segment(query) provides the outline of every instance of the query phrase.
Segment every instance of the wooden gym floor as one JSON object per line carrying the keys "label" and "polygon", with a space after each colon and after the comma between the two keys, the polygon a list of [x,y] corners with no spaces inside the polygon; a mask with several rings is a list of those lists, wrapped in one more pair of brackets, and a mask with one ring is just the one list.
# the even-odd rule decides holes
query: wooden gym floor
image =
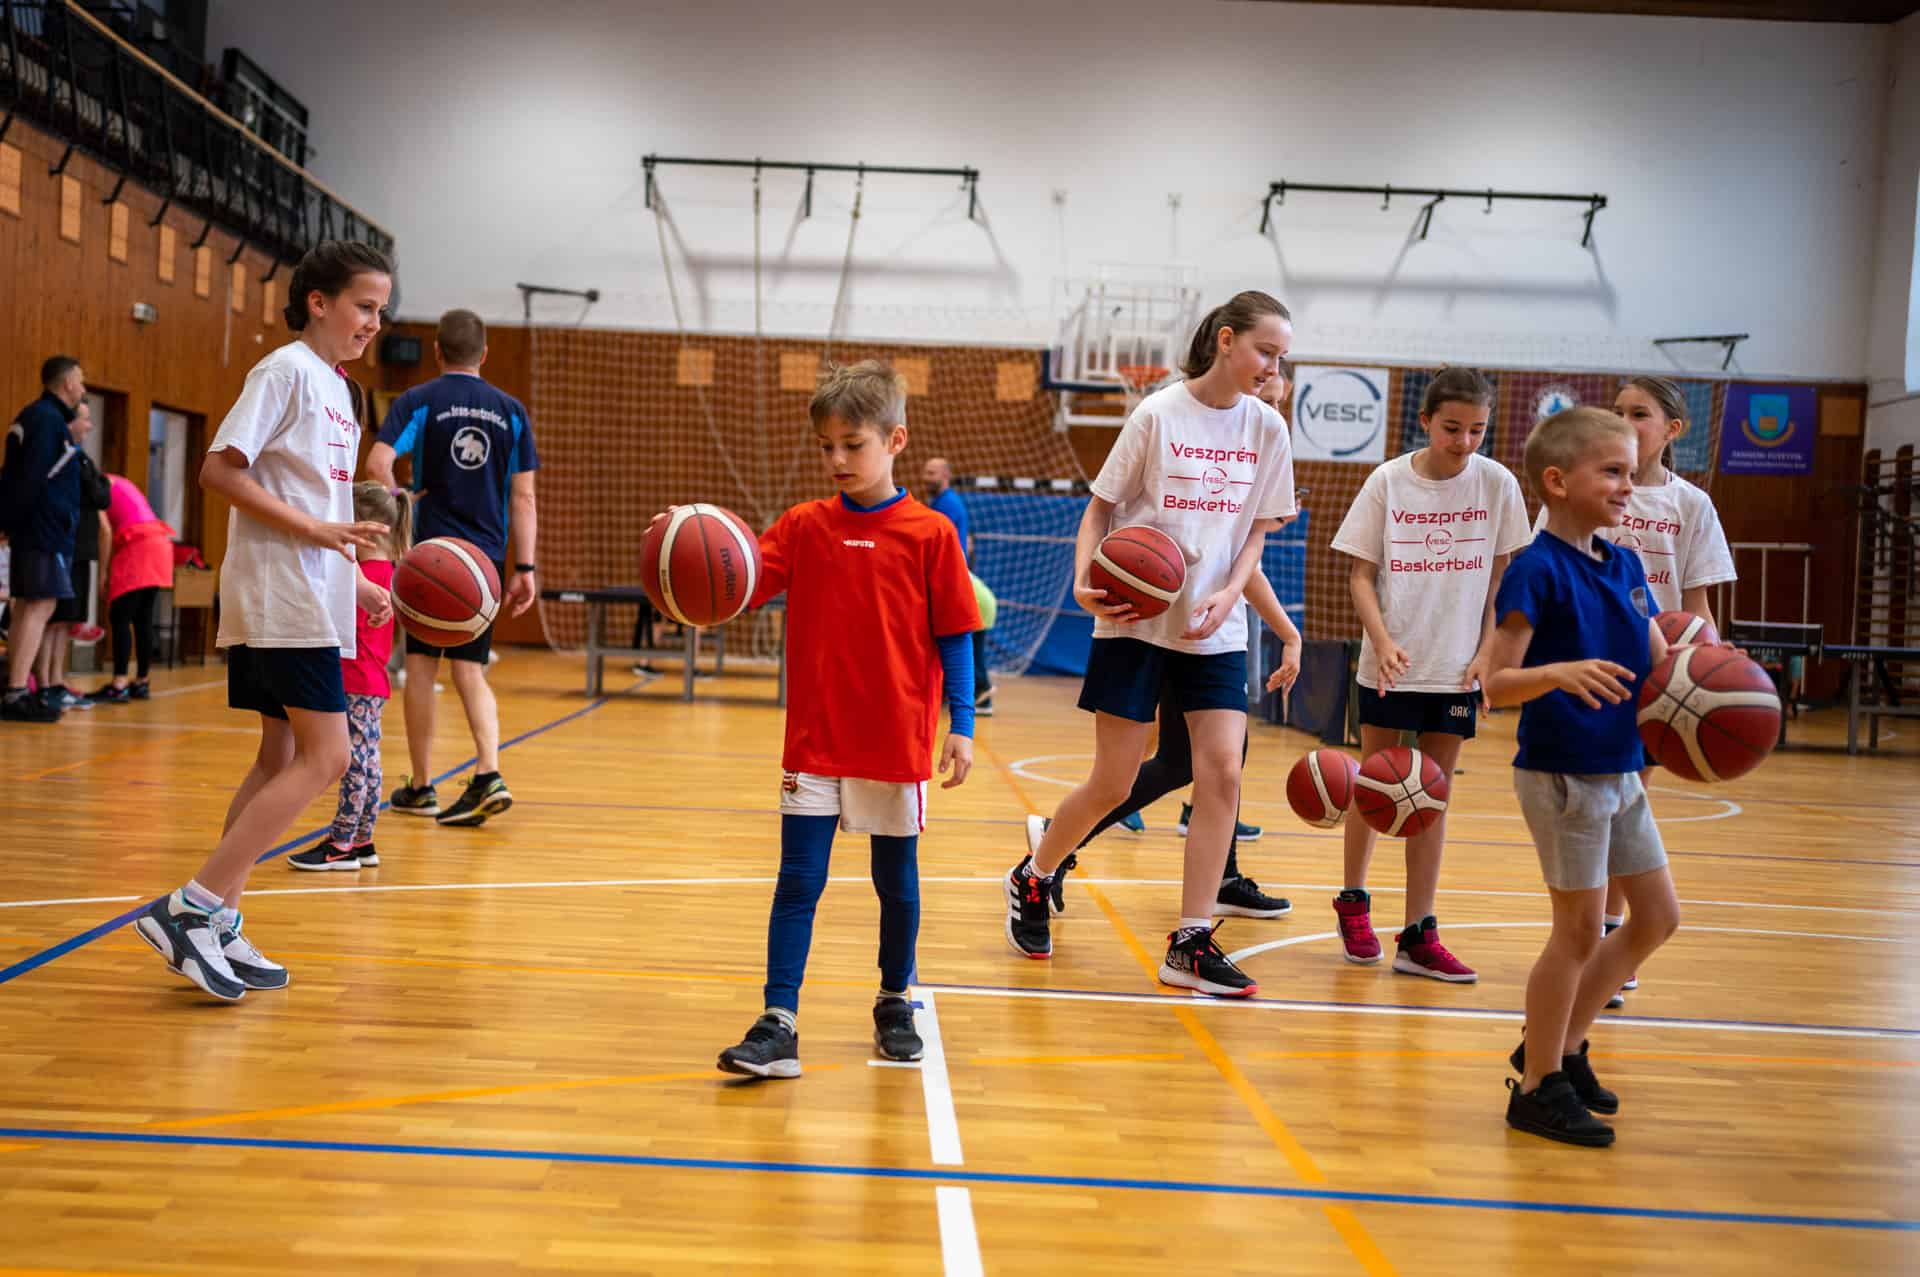
{"label": "wooden gym floor", "polygon": [[[1785,752],[1742,783],[1655,790],[1685,908],[1683,927],[1594,1045],[1601,1075],[1624,1096],[1613,1150],[1567,1149],[1506,1130],[1502,1077],[1547,911],[1507,773],[1514,716],[1498,716],[1463,756],[1442,902],[1444,935],[1483,980],[1456,988],[1342,963],[1327,901],[1339,880],[1338,836],[1305,829],[1284,808],[1283,775],[1306,739],[1256,727],[1245,814],[1269,832],[1242,850],[1248,871],[1297,905],[1285,920],[1228,922],[1221,938],[1262,982],[1260,1001],[1231,1005],[1179,996],[1151,978],[1176,895],[1175,799],[1146,812],[1147,835],[1110,834],[1082,857],[1050,965],[1018,960],[1002,940],[999,877],[1023,847],[1019,821],[1083,771],[1090,734],[1064,680],[1008,681],[982,731],[974,780],[936,798],[921,854],[924,1066],[876,1067],[869,1042],[876,916],[862,840],[842,837],[802,1000],[803,1079],[743,1085],[712,1066],[758,1013],[766,912],[777,855],[778,712],[768,677],[727,677],[683,705],[675,678],[588,703],[576,660],[516,650],[496,669],[515,810],[478,831],[383,816],[380,870],[308,876],[263,864],[245,903],[250,934],[292,969],[291,989],[219,1006],[181,983],[120,923],[198,864],[254,744],[248,719],[226,710],[219,666],[160,674],[155,700],[0,733],[0,1273],[1140,1272],[1521,1273],[1564,1264],[1642,1274],[1920,1271],[1920,738],[1900,732],[1877,757]],[[1376,925],[1398,925],[1400,868],[1387,844],[1376,872]],[[439,767],[469,753],[452,689],[440,698]],[[398,704],[387,717],[388,788],[406,767]],[[1824,715],[1794,725],[1797,741],[1836,741],[1840,725]],[[331,815],[331,794],[289,832],[304,846]]]}

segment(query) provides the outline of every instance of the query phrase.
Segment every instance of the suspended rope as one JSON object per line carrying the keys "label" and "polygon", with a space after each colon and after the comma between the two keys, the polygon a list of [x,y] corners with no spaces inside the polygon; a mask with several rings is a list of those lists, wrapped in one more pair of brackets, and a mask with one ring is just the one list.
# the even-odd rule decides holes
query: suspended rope
{"label": "suspended rope", "polygon": [[[756,474],[756,479],[771,479],[773,459],[769,449],[769,427],[766,392],[767,372],[767,354],[765,346],[762,239],[763,231],[763,191],[761,170],[756,166],[753,181],[753,225],[754,345],[752,355],[753,377],[752,432],[755,443],[754,456],[756,463],[768,467],[764,474]],[[779,509],[756,509],[755,514],[761,527],[769,526],[779,513]]]}
{"label": "suspended rope", "polygon": [[831,363],[834,342],[841,334],[846,311],[847,294],[851,275],[854,249],[862,210],[865,174],[863,169],[857,176],[848,233],[828,335],[825,354],[826,362]]}

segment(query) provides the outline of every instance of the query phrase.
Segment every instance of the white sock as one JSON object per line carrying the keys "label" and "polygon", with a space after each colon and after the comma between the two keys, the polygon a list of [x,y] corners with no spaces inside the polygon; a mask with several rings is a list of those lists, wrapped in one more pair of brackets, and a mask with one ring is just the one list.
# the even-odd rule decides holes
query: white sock
{"label": "white sock", "polygon": [[1183,917],[1178,921],[1177,932],[1188,932],[1196,930],[1205,931],[1211,931],[1214,920],[1210,917]]}
{"label": "white sock", "polygon": [[797,1033],[797,1013],[786,1008],[769,1006],[765,1008],[765,1014],[773,1016],[790,1032]]}
{"label": "white sock", "polygon": [[210,914],[222,905],[221,897],[207,889],[195,880],[191,880],[180,889],[183,901],[196,910]]}
{"label": "white sock", "polygon": [[876,997],[876,1004],[888,1000],[896,1000],[905,1001],[909,999],[907,991],[894,992],[881,987]]}
{"label": "white sock", "polygon": [[1603,916],[1603,922],[1605,927],[1609,928],[1614,928],[1623,924],[1625,920],[1625,914],[1609,914]]}

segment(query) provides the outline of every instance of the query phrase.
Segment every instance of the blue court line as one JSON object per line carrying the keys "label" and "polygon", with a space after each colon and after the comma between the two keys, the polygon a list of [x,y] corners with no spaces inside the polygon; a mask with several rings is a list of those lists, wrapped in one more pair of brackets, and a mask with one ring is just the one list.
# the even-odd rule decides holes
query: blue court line
{"label": "blue court line", "polygon": [[[1224,999],[1188,994],[1163,994],[1138,991],[967,984],[926,981],[925,986],[936,992],[944,991],[1019,994],[1081,996],[1091,1000],[1111,999],[1138,1002],[1152,998],[1175,1006],[1214,1005],[1221,1006],[1269,1004],[1305,1010],[1335,1010],[1439,1012],[1450,1018],[1512,1021],[1524,1017],[1524,1009],[1453,1007],[1435,1004],[1409,1004],[1251,997]],[[1890,1037],[1920,1040],[1920,1029],[1874,1026],[1763,1021],[1698,1017],[1666,1017],[1635,1015],[1605,1015],[1595,1024],[1630,1024],[1657,1027],[1668,1025],[1683,1028],[1706,1025],[1792,1030],[1824,1030],[1849,1033],[1873,1033]]]}
{"label": "blue court line", "polygon": [[1377,1204],[1668,1221],[1847,1229],[1905,1233],[1920,1232],[1920,1220],[1730,1212],[1508,1199],[1278,1187],[1254,1184],[974,1171],[957,1168],[938,1169],[631,1155],[512,1148],[180,1135],[127,1131],[0,1127],[0,1138],[73,1142],[421,1156],[692,1170],[731,1171],[1011,1186],[1042,1186],[1226,1195],[1343,1204]]}
{"label": "blue court line", "polygon": [[[0,985],[10,982],[111,933],[134,920],[154,902],[149,900],[107,921],[0,970]],[[607,703],[608,697],[602,697],[560,718],[515,736],[499,745],[502,751],[588,714]],[[298,835],[268,850],[255,861],[257,865],[287,853],[325,834],[331,826],[324,826]],[[477,762],[477,756],[471,756],[461,763],[434,777],[431,783],[436,785],[458,774]],[[391,801],[383,799],[376,811],[387,811]]]}

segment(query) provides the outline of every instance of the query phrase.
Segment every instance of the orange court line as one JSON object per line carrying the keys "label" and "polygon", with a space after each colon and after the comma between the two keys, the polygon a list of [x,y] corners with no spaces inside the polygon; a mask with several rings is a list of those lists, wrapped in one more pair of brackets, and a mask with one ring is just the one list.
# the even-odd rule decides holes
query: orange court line
{"label": "orange court line", "polygon": [[987,756],[999,773],[1002,779],[1013,791],[1030,814],[1042,814],[1030,796],[1020,784],[1017,778],[1005,762],[992,747],[981,740],[976,739],[976,747]]}
{"label": "orange court line", "polygon": [[981,1065],[1062,1064],[1077,1064],[1119,1062],[1178,1062],[1187,1058],[1183,1052],[1165,1053],[1126,1053],[1074,1055],[1070,1054],[993,1056],[985,1055],[972,1057],[964,1062]]}
{"label": "orange court line", "polygon": [[196,730],[155,742],[151,741],[132,747],[99,755],[90,756],[19,777],[20,781],[37,781],[70,770],[96,763],[103,763],[134,754],[144,753],[213,733],[208,730]]}

